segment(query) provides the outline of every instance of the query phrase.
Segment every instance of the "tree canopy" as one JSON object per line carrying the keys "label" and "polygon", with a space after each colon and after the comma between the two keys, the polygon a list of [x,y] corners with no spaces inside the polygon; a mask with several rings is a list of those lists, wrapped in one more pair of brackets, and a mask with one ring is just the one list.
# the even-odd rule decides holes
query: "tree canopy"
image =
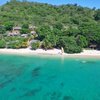
{"label": "tree canopy", "polygon": [[97,49],[100,49],[100,9],[91,9],[86,7],[82,7],[76,4],[69,4],[57,6],[44,3],[30,2],[29,2],[25,0],[10,0],[12,1],[8,2],[4,5],[0,6],[0,34],[4,33],[6,29],[6,31],[7,31],[11,30],[13,26],[19,25],[23,27],[22,28],[21,32],[22,34],[25,33],[25,34],[29,33],[28,27],[30,26],[28,25],[33,25],[37,26],[36,31],[38,35],[37,39],[43,42],[41,46],[47,49],[50,48],[55,48],[53,47],[59,48],[64,47],[65,52],[71,53],[75,52],[79,52],[83,49],[81,48],[89,48],[90,45],[95,44],[97,47]]}

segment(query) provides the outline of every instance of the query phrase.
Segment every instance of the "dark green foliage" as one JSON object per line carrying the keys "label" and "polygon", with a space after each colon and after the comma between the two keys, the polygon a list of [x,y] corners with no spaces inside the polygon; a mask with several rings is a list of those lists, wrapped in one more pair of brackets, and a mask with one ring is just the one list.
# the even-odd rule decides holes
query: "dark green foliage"
{"label": "dark green foliage", "polygon": [[9,31],[11,31],[13,29],[14,23],[10,22],[6,22],[4,25],[6,30]]}
{"label": "dark green foliage", "polygon": [[7,46],[7,48],[11,48],[16,49],[25,48],[29,47],[27,46],[27,42],[24,42],[18,41],[16,42],[10,42]]}
{"label": "dark green foliage", "polygon": [[19,41],[17,42],[10,42],[7,46],[7,48],[19,49],[21,47]]}
{"label": "dark green foliage", "polygon": [[85,36],[81,35],[78,35],[76,39],[78,46],[83,47],[81,48],[86,48],[88,46],[88,42]]}
{"label": "dark green foliage", "polygon": [[95,14],[94,17],[95,15],[95,20],[99,20],[100,22],[100,9],[98,9],[95,13]]}
{"label": "dark green foliage", "polygon": [[29,27],[29,25],[28,24],[24,24],[23,23],[22,28],[20,32],[22,34],[28,34],[30,32]]}
{"label": "dark green foliage", "polygon": [[22,28],[27,29],[29,29],[29,25],[28,24],[24,24],[23,23]]}
{"label": "dark green foliage", "polygon": [[6,43],[5,40],[1,39],[3,40],[0,40],[0,48],[5,48],[6,47]]}
{"label": "dark green foliage", "polygon": [[65,52],[68,53],[78,53],[82,51],[82,48],[79,46],[78,45],[75,38],[73,37],[62,37],[61,39],[60,37],[58,44],[57,43],[58,47],[62,48],[60,47],[63,47]]}
{"label": "dark green foliage", "polygon": [[29,29],[22,28],[20,32],[22,34],[28,34],[30,32]]}
{"label": "dark green foliage", "polygon": [[44,39],[43,43],[42,44],[42,48],[46,49],[44,50],[51,49],[53,48],[53,45],[48,39]]}
{"label": "dark green foliage", "polygon": [[6,31],[5,27],[4,26],[0,26],[0,34],[4,34]]}
{"label": "dark green foliage", "polygon": [[67,44],[65,48],[64,49],[66,53],[79,53],[83,50],[82,49],[81,47],[77,45],[73,45]]}
{"label": "dark green foliage", "polygon": [[6,44],[7,42],[7,48],[19,49],[20,48],[27,48],[28,46],[27,41],[29,40],[27,38],[15,37],[7,37],[6,39],[5,37]]}
{"label": "dark green foliage", "polygon": [[34,50],[38,49],[40,45],[40,43],[39,42],[35,42],[31,44],[31,49]]}
{"label": "dark green foliage", "polygon": [[58,22],[53,26],[53,27],[57,29],[61,30],[63,27],[62,23]]}
{"label": "dark green foliage", "polygon": [[76,35],[80,34],[80,30],[79,29],[70,27],[66,32],[67,32],[68,36],[78,36]]}
{"label": "dark green foliage", "polygon": [[50,28],[51,27],[47,25],[43,25],[37,28],[39,29],[35,30],[37,31],[39,40],[41,40],[41,41],[47,37],[45,36],[52,34],[52,32]]}

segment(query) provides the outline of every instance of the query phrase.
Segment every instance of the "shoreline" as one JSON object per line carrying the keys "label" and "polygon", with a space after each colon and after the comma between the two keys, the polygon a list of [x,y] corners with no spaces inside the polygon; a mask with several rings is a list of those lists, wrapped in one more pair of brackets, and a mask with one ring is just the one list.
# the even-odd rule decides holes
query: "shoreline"
{"label": "shoreline", "polygon": [[0,54],[8,54],[23,55],[31,55],[31,56],[35,55],[50,56],[57,56],[61,57],[74,58],[100,58],[100,51],[96,50],[83,50],[83,52],[79,53],[75,54],[77,53],[72,54],[64,53],[62,54],[60,49],[58,49],[46,50],[46,51],[42,49],[32,50],[28,49],[30,48],[22,49],[8,49],[4,48],[6,49],[0,49]]}

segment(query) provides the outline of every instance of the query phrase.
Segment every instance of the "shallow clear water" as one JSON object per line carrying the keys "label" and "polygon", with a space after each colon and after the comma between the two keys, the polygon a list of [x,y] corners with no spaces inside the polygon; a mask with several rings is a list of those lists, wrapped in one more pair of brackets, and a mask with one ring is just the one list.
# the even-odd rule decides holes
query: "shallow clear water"
{"label": "shallow clear water", "polygon": [[92,59],[79,59],[71,58],[73,59],[61,58],[44,57],[34,56],[35,57],[29,56],[24,56],[6,55],[0,55],[0,100],[100,100],[100,60]]}

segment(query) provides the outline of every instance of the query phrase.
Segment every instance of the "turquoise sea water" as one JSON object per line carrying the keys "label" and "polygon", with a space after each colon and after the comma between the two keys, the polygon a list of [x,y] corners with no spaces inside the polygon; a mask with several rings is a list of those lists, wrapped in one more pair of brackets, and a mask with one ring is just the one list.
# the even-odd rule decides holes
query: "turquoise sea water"
{"label": "turquoise sea water", "polygon": [[0,100],[100,100],[100,59],[96,60],[97,59],[87,59],[63,58],[57,57],[59,58],[53,57],[55,58],[51,57],[33,56],[35,57],[29,56],[25,56],[7,55],[0,55]]}

